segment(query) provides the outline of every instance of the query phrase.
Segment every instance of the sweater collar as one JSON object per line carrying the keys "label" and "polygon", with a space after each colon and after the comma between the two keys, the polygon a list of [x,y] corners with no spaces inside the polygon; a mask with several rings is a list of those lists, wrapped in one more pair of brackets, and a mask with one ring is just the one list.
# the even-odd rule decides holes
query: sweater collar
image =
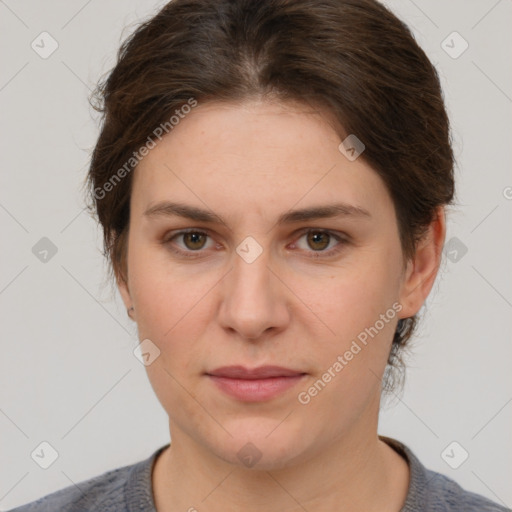
{"label": "sweater collar", "polygon": [[[169,443],[158,449],[148,458],[138,463],[134,464],[125,484],[124,492],[125,500],[125,509],[129,512],[156,512],[152,486],[152,474],[154,466],[158,457],[171,444]],[[407,461],[410,471],[410,480],[406,500],[400,512],[414,512],[426,509],[426,488],[428,483],[426,469],[408,446],[392,438],[378,435],[379,439],[386,443]]]}

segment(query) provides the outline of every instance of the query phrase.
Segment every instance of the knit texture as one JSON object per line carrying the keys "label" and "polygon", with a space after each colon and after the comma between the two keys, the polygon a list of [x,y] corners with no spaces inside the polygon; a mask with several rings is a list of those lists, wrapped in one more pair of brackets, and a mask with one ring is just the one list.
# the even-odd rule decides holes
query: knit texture
{"label": "knit texture", "polygon": [[[112,470],[95,477],[59,490],[30,503],[13,509],[9,512],[141,512],[157,512],[154,503],[151,477],[154,464],[158,456],[169,444],[158,449],[148,458],[137,463]],[[423,465],[406,445],[390,437],[378,436],[407,460],[410,468],[410,483],[406,501],[400,512],[511,512],[511,510],[484,497],[465,490],[451,479],[439,473],[426,469]]]}

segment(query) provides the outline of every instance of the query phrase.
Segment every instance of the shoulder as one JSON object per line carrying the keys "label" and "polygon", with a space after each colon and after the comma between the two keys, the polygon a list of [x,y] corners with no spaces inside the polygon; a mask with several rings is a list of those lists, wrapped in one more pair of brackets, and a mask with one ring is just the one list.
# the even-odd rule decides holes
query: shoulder
{"label": "shoulder", "polygon": [[151,486],[151,471],[157,456],[163,448],[160,448],[148,458],[137,463],[110,470],[97,476],[66,487],[9,511],[10,512],[78,512],[89,510],[100,510],[100,505],[102,512],[123,512],[131,510],[130,506],[136,506],[133,510],[153,512],[153,504]]}
{"label": "shoulder", "polygon": [[510,509],[496,503],[481,495],[465,490],[453,480],[442,474],[426,469],[427,487],[428,510],[436,511],[493,512],[510,512]]}
{"label": "shoulder", "polygon": [[86,510],[90,507],[96,506],[103,502],[107,501],[107,510],[116,510],[120,508],[113,506],[108,506],[118,504],[122,506],[123,494],[123,485],[126,480],[126,475],[130,470],[130,466],[106,472],[103,474],[79,483],[76,485],[71,485],[47,495],[37,500],[12,510],[11,512],[48,512],[56,510],[68,512],[80,510]]}
{"label": "shoulder", "polygon": [[87,510],[93,510],[102,503],[102,510],[111,512],[125,510],[124,495],[124,485],[133,466],[124,466],[104,473],[98,476],[64,488],[47,495],[37,500],[12,510],[11,512],[48,512],[58,510],[62,512],[75,512]]}
{"label": "shoulder", "polygon": [[400,512],[415,512],[419,511],[426,512],[511,512],[511,510],[481,495],[466,490],[450,478],[440,473],[427,469],[419,460],[409,447],[395,439],[383,436],[378,437],[388,444],[407,460],[410,470],[410,481],[406,501]]}

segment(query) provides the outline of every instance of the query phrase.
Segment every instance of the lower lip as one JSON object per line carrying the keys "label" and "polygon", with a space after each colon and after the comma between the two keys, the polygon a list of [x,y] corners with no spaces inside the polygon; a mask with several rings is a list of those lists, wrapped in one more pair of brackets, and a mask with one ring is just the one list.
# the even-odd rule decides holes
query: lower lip
{"label": "lower lip", "polygon": [[217,386],[221,390],[228,395],[239,400],[250,402],[255,402],[269,400],[283,393],[294,386],[305,377],[305,373],[300,375],[285,377],[276,377],[260,379],[242,379],[230,378],[208,375]]}

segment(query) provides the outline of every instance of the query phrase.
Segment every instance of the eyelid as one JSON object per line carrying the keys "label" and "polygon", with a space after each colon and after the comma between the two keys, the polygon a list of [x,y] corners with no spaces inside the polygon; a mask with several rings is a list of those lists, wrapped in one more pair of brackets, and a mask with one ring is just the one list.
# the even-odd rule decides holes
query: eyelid
{"label": "eyelid", "polygon": [[166,234],[163,238],[161,242],[164,246],[168,246],[172,252],[182,255],[189,258],[199,257],[201,253],[206,251],[204,249],[200,249],[196,251],[179,249],[173,248],[171,243],[174,239],[186,234],[191,233],[195,233],[205,235],[213,240],[210,230],[202,228],[187,228],[180,230],[171,232]]}
{"label": "eyelid", "polygon": [[[326,259],[339,253],[346,244],[350,243],[350,237],[345,233],[323,228],[307,227],[295,231],[293,235],[294,239],[294,246],[297,241],[305,235],[311,232],[320,233],[326,233],[335,239],[338,243],[335,247],[328,250],[320,251],[315,251],[311,250],[307,251],[302,250],[299,252],[305,252],[310,253],[310,256],[305,256],[315,259],[322,258]],[[161,243],[165,246],[168,246],[171,251],[186,258],[198,258],[202,257],[201,253],[205,253],[205,249],[199,249],[195,251],[179,249],[174,248],[171,243],[174,239],[188,233],[195,233],[205,235],[212,239],[212,232],[206,228],[187,228],[182,230],[173,231],[165,235]]]}
{"label": "eyelid", "polygon": [[296,241],[300,240],[303,236],[308,234],[311,232],[328,234],[338,242],[334,247],[328,250],[320,251],[306,250],[305,252],[309,253],[308,258],[317,259],[326,259],[338,255],[350,241],[350,237],[344,233],[324,228],[307,227],[300,230],[293,235],[296,240],[293,244],[295,245]]}

